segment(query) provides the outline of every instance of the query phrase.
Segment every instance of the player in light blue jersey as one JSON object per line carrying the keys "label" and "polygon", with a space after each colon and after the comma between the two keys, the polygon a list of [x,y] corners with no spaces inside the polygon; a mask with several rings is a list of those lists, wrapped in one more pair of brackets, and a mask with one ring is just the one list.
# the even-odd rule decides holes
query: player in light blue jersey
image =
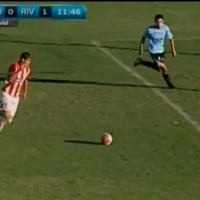
{"label": "player in light blue jersey", "polygon": [[[174,58],[176,55],[176,51],[172,32],[171,34],[170,28],[166,25],[164,23],[164,16],[160,14],[156,15],[154,19],[155,23],[154,25],[147,27],[142,37],[139,50],[139,58],[135,61],[134,66],[136,66],[140,64],[150,67],[160,72],[161,71],[163,77],[167,84],[170,89],[174,89],[175,87],[170,80],[168,70],[165,63],[164,62],[164,53],[165,55],[164,45],[165,39],[169,40],[171,45],[172,55]],[[149,52],[153,61],[153,62],[146,61],[142,59],[143,50],[144,48],[144,44],[146,39],[148,39],[149,45]]]}

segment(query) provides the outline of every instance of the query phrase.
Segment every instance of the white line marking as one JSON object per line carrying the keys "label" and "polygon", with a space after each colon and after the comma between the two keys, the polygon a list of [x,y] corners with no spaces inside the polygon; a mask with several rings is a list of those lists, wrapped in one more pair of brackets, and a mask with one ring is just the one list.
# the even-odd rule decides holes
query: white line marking
{"label": "white line marking", "polygon": [[[128,42],[135,41],[139,41],[142,39],[138,38],[117,38],[119,39],[115,38],[117,39],[110,39],[102,40],[100,41],[107,42]],[[200,40],[200,37],[192,38],[186,38],[182,37],[184,38],[174,38],[175,41],[189,41],[196,40]]]}
{"label": "white line marking", "polygon": [[[133,69],[115,57],[111,52],[106,49],[102,47],[99,41],[93,41],[92,39],[91,43],[96,46],[96,48],[102,52],[118,65],[123,69],[128,72],[134,77],[143,82],[145,85],[150,86],[156,86],[150,82],[142,76],[139,74]],[[199,132],[200,132],[200,126],[198,122],[196,121],[178,105],[170,100],[167,96],[160,92],[158,89],[152,88],[152,91],[158,96],[166,103],[172,108],[181,116],[188,122]]]}

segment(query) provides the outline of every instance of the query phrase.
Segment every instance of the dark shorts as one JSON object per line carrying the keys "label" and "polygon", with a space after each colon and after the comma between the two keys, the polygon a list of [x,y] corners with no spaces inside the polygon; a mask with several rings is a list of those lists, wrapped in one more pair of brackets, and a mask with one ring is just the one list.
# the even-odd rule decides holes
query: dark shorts
{"label": "dark shorts", "polygon": [[152,59],[155,63],[160,62],[164,63],[164,61],[165,53],[158,53],[154,54],[150,53]]}

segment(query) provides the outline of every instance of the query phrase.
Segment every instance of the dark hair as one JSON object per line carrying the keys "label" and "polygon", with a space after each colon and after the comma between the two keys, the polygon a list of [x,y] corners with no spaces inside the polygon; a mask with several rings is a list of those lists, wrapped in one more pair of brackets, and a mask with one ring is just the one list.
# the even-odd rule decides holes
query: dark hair
{"label": "dark hair", "polygon": [[20,60],[25,59],[25,60],[29,58],[31,58],[31,54],[28,52],[23,52],[22,54],[21,52],[20,59]]}
{"label": "dark hair", "polygon": [[164,16],[161,14],[156,14],[158,15],[155,15],[154,19],[155,23],[158,19],[164,19]]}

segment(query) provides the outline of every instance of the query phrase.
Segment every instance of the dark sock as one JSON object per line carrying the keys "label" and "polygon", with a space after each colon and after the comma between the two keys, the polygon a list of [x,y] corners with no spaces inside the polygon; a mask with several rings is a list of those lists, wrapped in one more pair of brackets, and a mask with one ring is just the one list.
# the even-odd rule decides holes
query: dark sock
{"label": "dark sock", "polygon": [[175,86],[173,84],[170,80],[169,74],[163,74],[163,77],[169,88],[175,88]]}
{"label": "dark sock", "polygon": [[157,71],[160,71],[159,68],[158,68],[156,63],[151,62],[143,60],[141,60],[140,63],[141,64],[151,68]]}
{"label": "dark sock", "polygon": [[163,77],[165,81],[170,81],[170,79],[169,74],[163,74]]}

